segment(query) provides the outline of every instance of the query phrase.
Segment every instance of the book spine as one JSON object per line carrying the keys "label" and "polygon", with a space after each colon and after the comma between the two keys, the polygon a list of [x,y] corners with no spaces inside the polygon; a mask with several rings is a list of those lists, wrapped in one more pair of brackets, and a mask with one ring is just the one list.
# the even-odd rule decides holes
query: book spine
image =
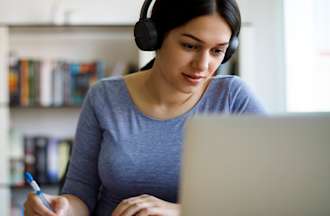
{"label": "book spine", "polygon": [[50,138],[48,143],[47,154],[47,176],[49,183],[53,184],[58,182],[59,180],[59,166],[58,162],[59,154],[59,143],[58,139],[54,138]]}
{"label": "book spine", "polygon": [[24,169],[25,172],[29,172],[34,176],[36,176],[36,170],[35,166],[36,162],[35,153],[35,145],[33,139],[33,137],[28,136],[24,136],[23,140],[24,150],[24,160],[25,164]]}
{"label": "book spine", "polygon": [[28,106],[29,104],[29,65],[28,60],[24,59],[20,60],[20,74],[21,78],[20,83],[20,92],[21,90],[20,104],[23,106]]}
{"label": "book spine", "polygon": [[18,106],[20,103],[20,66],[19,61],[12,61],[9,67],[9,87],[10,101],[10,105],[13,106]]}
{"label": "book spine", "polygon": [[48,138],[46,137],[39,136],[34,138],[35,148],[36,148],[35,152],[36,164],[36,179],[37,179],[39,183],[44,184],[48,183],[47,170],[47,159],[48,155],[47,154],[48,142]]}
{"label": "book spine", "polygon": [[40,74],[40,84],[39,82],[40,90],[40,102],[41,106],[45,106],[47,107],[52,105],[52,96],[51,98],[52,92],[52,62],[49,60],[44,60],[46,61],[42,61],[41,65]]}

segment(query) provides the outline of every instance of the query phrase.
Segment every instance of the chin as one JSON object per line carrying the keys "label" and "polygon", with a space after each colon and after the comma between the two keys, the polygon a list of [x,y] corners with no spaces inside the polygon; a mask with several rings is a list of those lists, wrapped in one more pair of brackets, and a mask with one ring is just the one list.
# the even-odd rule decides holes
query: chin
{"label": "chin", "polygon": [[192,94],[203,90],[202,85],[198,85],[194,86],[186,86],[181,88],[181,91],[186,94]]}

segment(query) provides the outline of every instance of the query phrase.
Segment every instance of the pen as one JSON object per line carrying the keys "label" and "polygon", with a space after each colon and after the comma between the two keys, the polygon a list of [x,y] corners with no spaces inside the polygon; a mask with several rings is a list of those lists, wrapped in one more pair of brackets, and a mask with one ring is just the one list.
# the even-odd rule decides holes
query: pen
{"label": "pen", "polygon": [[45,197],[43,192],[41,190],[39,186],[35,180],[34,180],[32,176],[29,172],[26,172],[24,173],[25,179],[30,185],[33,189],[35,194],[39,197],[43,204],[50,210],[54,212],[54,211]]}

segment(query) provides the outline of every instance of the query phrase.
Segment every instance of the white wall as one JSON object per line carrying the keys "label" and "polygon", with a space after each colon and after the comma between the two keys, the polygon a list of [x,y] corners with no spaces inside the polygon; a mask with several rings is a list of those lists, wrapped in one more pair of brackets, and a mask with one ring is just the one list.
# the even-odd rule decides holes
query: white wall
{"label": "white wall", "polygon": [[283,0],[239,0],[243,22],[252,23],[248,33],[249,42],[248,49],[249,55],[255,55],[253,56],[246,56],[248,62],[251,58],[255,63],[251,68],[251,75],[258,78],[251,78],[256,81],[249,83],[269,111],[272,113],[285,111],[286,103],[285,67],[284,46]]}
{"label": "white wall", "polygon": [[294,112],[329,112],[330,110],[330,47],[330,17],[329,13],[330,5],[330,0],[304,0],[302,4],[300,0],[285,0],[285,15],[286,19],[285,26],[287,74],[287,96],[288,94],[287,110]]}
{"label": "white wall", "polygon": [[8,43],[9,39],[8,38],[8,29],[0,26],[0,107],[8,102],[7,79],[7,72],[6,74],[7,66],[7,61]]}
{"label": "white wall", "polygon": [[113,0],[37,0],[21,1],[23,0],[0,0],[0,23],[24,23],[28,22],[33,23],[49,23],[58,22],[60,23],[66,19],[74,23],[117,23],[121,24],[126,23],[135,23],[138,19],[140,7],[142,6],[143,0],[121,0],[119,1]]}
{"label": "white wall", "polygon": [[8,135],[9,131],[8,127],[9,123],[8,120],[9,116],[7,104],[8,100],[7,91],[7,75],[6,71],[7,59],[5,58],[7,51],[8,38],[7,29],[3,27],[0,27],[0,196],[1,200],[0,205],[0,215],[9,215],[9,205],[10,207],[9,198],[9,190],[7,186],[9,181],[8,176],[9,178],[8,161]]}
{"label": "white wall", "polygon": [[0,207],[0,215],[9,215],[10,198],[8,185],[9,183],[9,171],[8,166],[9,168],[8,162],[9,164],[8,155],[8,135],[9,131],[8,126],[8,110],[5,106],[0,106],[0,200],[1,198]]}
{"label": "white wall", "polygon": [[[7,46],[8,40],[7,33],[7,29],[3,27],[0,27],[0,48],[1,46],[0,53],[0,159],[7,158],[7,149],[8,123],[8,109],[7,104],[8,100],[7,91],[7,75],[6,71],[7,59],[5,58],[7,51]],[[7,176],[8,172],[7,165],[7,161],[0,161],[0,185],[8,182]]]}
{"label": "white wall", "polygon": [[0,215],[9,215],[9,212],[8,212],[10,204],[9,188],[7,187],[9,182],[8,155],[8,135],[9,131],[8,126],[8,110],[5,106],[0,106],[0,200],[1,198],[0,207]]}

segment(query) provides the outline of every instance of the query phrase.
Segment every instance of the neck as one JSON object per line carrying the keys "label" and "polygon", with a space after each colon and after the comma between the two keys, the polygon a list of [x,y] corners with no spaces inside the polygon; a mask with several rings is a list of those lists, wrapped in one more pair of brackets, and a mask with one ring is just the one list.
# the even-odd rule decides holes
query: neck
{"label": "neck", "polygon": [[187,106],[195,104],[201,96],[203,92],[202,87],[200,91],[196,91],[191,93],[185,93],[177,90],[168,82],[163,78],[157,69],[157,67],[153,67],[153,68],[146,72],[146,76],[144,85],[146,98],[148,100],[154,105],[166,108],[173,108],[187,105]]}

